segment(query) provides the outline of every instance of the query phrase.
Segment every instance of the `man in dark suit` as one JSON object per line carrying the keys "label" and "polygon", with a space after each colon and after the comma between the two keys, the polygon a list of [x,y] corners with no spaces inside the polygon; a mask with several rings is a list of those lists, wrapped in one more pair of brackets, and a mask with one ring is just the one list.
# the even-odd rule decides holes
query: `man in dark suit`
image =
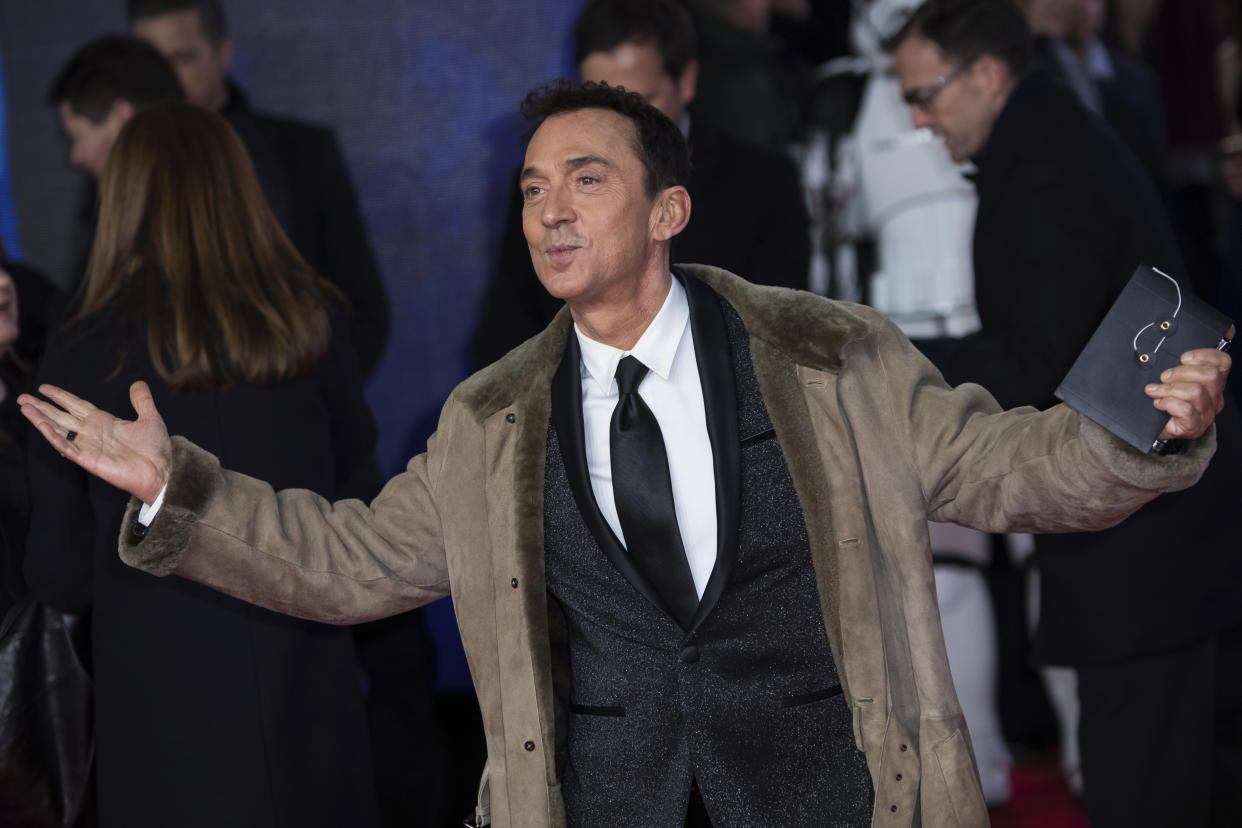
{"label": "man in dark suit", "polygon": [[1099,37],[1105,18],[1105,0],[1023,0],[1021,4],[1034,33],[1034,55],[1039,64],[1068,86],[1083,105],[1103,119],[1140,162],[1162,195],[1167,184],[1168,148],[1163,102],[1156,77],[1149,68],[1102,43]]}
{"label": "man in dark suit", "polygon": [[[974,263],[981,331],[958,340],[917,342],[951,383],[980,382],[1005,406],[1050,406],[1055,389],[1135,268],[1143,262],[1184,277],[1173,234],[1151,183],[1127,148],[1064,87],[1031,66],[1030,34],[1022,15],[1007,3],[984,0],[933,0],[919,9],[896,39],[895,65],[915,122],[942,136],[955,159],[976,161],[979,202],[974,237]],[[1227,779],[1238,767],[1242,617],[1242,557],[1236,553],[1242,520],[1227,504],[1242,485],[1242,425],[1232,404],[1219,417],[1219,456],[1197,487],[1145,507],[1121,525],[1106,532],[1037,537],[1042,596],[1035,652],[1042,663],[1077,667],[1082,708],[1081,749],[1086,799],[1093,826],[1206,825],[1209,811],[1236,815],[1242,778]]]}
{"label": "man in dark suit", "polygon": [[[689,189],[694,201],[694,216],[673,247],[673,261],[713,264],[759,283],[806,289],[810,255],[809,223],[795,165],[783,155],[737,139],[695,120],[691,113],[698,77],[694,31],[687,11],[673,0],[593,0],[583,9],[574,27],[575,59],[583,80],[602,81],[637,93],[681,127],[691,146],[692,166]],[[498,268],[488,292],[483,317],[472,341],[476,367],[487,365],[546,326],[563,303],[542,289],[531,265],[531,253],[522,232],[520,191],[515,179],[507,215]]]}
{"label": "man in dark suit", "polygon": [[364,377],[371,375],[382,357],[389,329],[387,298],[359,209],[357,197],[334,133],[326,128],[252,110],[242,90],[227,76],[234,50],[219,0],[128,0],[127,9],[133,35],[151,43],[173,66],[189,101],[223,115],[238,133],[249,152],[265,196],[288,236],[308,263],[340,289],[348,301],[352,339]]}
{"label": "man in dark suit", "polygon": [[45,96],[46,103],[56,108],[62,131],[69,145],[68,162],[85,173],[70,240],[71,254],[67,293],[71,293],[83,279],[91,250],[98,213],[97,181],[103,174],[108,156],[120,130],[133,114],[148,105],[166,99],[184,97],[180,85],[168,62],[150,45],[134,38],[106,34],[80,47],[57,72]]}

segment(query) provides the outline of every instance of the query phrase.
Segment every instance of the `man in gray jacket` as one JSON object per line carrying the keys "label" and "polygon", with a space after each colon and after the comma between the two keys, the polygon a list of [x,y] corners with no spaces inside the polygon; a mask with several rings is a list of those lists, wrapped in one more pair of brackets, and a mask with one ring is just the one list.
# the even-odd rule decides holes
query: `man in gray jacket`
{"label": "man in gray jacket", "polygon": [[222,470],[214,457],[167,432],[141,383],[132,392],[138,420],[125,423],[58,388],[40,389],[60,407],[24,395],[23,411],[66,457],[135,495],[121,535],[122,558],[152,573],[182,575],[279,611],[341,624],[382,617],[451,593],[482,709],[489,754],[475,822],[503,826],[587,825],[986,825],[987,817],[940,633],[926,527],[928,518],[993,530],[1051,531],[1110,526],[1159,493],[1194,483],[1213,451],[1213,423],[1230,359],[1214,351],[1196,351],[1147,393],[1171,417],[1164,436],[1190,441],[1176,457],[1141,456],[1068,408],[1002,411],[978,385],[951,389],[898,331],[871,310],[753,284],[711,267],[669,268],[668,245],[690,216],[685,145],[676,125],[637,98],[600,85],[558,83],[529,96],[524,108],[535,127],[521,176],[524,230],[541,283],[569,305],[545,331],[458,387],[444,406],[437,434],[372,503],[327,501]]}

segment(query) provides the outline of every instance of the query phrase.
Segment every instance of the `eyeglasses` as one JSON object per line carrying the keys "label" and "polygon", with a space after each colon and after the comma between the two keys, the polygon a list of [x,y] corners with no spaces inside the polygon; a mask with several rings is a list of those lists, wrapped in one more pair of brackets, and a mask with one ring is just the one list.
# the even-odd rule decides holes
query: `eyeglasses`
{"label": "eyeglasses", "polygon": [[935,98],[942,90],[956,79],[969,67],[969,63],[960,63],[948,73],[939,77],[927,85],[913,89],[903,95],[903,99],[908,106],[921,110],[924,114],[930,114],[930,110]]}

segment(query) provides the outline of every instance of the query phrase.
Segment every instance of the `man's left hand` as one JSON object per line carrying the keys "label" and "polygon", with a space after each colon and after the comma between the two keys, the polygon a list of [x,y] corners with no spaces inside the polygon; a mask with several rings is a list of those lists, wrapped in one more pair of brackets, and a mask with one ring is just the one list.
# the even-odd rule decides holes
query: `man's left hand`
{"label": "man's left hand", "polygon": [[[1145,390],[1156,408],[1170,415],[1170,420],[1157,438],[1161,440],[1177,439],[1188,440],[1196,439],[1205,433],[1223,408],[1225,387],[1231,364],[1229,355],[1221,351],[1205,348],[1183,353],[1180,365],[1163,371],[1159,384],[1148,384]],[[1231,326],[1226,338],[1233,340],[1235,329]]]}

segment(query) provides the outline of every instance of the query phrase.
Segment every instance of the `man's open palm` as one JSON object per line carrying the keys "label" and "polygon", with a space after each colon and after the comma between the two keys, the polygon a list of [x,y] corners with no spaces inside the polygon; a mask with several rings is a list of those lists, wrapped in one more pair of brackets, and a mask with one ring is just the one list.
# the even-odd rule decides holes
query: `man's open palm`
{"label": "man's open palm", "polygon": [[[28,394],[21,395],[18,400],[22,413],[62,456],[73,461],[90,473],[148,503],[153,503],[167,481],[170,461],[170,439],[165,424],[155,407],[149,387],[141,381],[130,386],[130,400],[139,417],[134,421],[121,420],[68,392],[51,385],[41,385],[38,390],[50,403]],[[74,439],[67,439],[72,432]]]}

